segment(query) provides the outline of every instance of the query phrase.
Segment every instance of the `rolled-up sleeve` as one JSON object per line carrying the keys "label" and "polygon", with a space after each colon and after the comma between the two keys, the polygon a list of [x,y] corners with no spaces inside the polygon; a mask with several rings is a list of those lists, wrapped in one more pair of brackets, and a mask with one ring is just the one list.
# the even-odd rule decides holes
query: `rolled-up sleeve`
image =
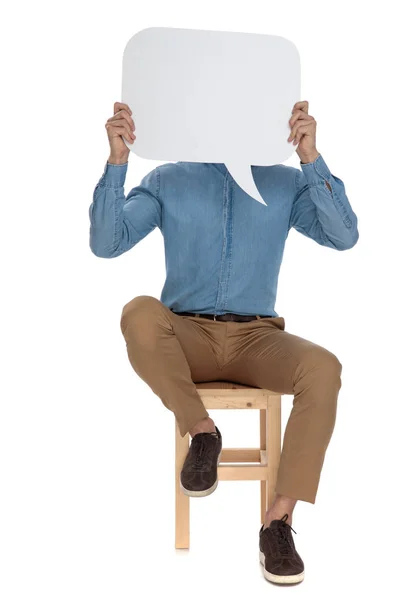
{"label": "rolled-up sleeve", "polygon": [[90,249],[96,256],[104,258],[114,258],[128,251],[153,230],[157,227],[161,228],[161,217],[162,213],[159,195],[160,184],[158,167],[151,171],[141,180],[140,184],[132,189],[125,198],[124,187],[128,163],[120,165],[114,165],[107,162],[102,175],[94,190],[92,202],[89,208],[90,232]]}
{"label": "rolled-up sleeve", "polygon": [[352,208],[348,199],[343,181],[331,173],[323,158],[320,154],[312,163],[300,163],[301,171],[297,170],[295,181],[295,195],[291,212],[289,229],[292,227],[321,245],[340,250],[351,249],[357,242],[359,237],[357,217]]}

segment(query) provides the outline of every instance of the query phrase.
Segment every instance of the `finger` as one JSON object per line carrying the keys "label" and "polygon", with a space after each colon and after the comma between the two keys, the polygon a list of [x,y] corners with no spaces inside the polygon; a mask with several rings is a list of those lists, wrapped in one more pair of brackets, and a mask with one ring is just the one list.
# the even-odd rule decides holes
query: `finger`
{"label": "finger", "polygon": [[124,136],[126,139],[133,142],[136,138],[135,134],[132,133],[127,126],[116,126],[109,123],[106,123],[105,128],[106,126],[107,134],[111,137]]}
{"label": "finger", "polygon": [[124,109],[120,110],[122,111],[117,112],[114,116],[109,118],[108,121],[114,121],[118,120],[122,117],[126,119],[129,125],[131,126],[132,130],[135,130],[135,125],[134,121],[128,112]]}
{"label": "finger", "polygon": [[309,103],[308,101],[300,101],[296,103],[295,104],[292,111],[293,112],[298,109],[302,110],[304,112],[308,113]]}
{"label": "finger", "polygon": [[305,126],[307,125],[303,126],[300,126],[297,130],[294,140],[293,144],[295,144],[295,145],[299,143],[302,136],[311,132],[309,126]]}
{"label": "finger", "polygon": [[131,128],[130,124],[127,123],[126,119],[118,119],[120,120],[111,121],[107,121],[108,124],[112,127],[121,127],[128,132],[130,136],[134,136],[134,132]]}
{"label": "finger", "polygon": [[300,110],[298,110],[294,113],[293,113],[289,121],[289,124],[291,128],[292,128],[295,122],[300,119],[307,120],[311,120],[314,118]]}
{"label": "finger", "polygon": [[130,131],[123,127],[111,127],[107,132],[110,139],[119,137],[123,136],[126,140],[132,143],[135,141],[136,137],[135,135],[129,132]]}
{"label": "finger", "polygon": [[293,142],[294,144],[299,143],[300,140],[303,135],[312,135],[313,132],[309,125],[299,125],[294,133],[293,138]]}
{"label": "finger", "polygon": [[115,125],[127,127],[131,132],[134,131],[134,127],[133,129],[131,125],[127,120],[126,118],[112,118],[107,121],[107,122],[114,126]]}
{"label": "finger", "polygon": [[311,117],[304,119],[298,119],[293,126],[291,130],[291,132],[288,139],[289,143],[294,138],[299,127],[300,127],[304,126],[309,127],[315,124],[315,120]]}
{"label": "finger", "polygon": [[123,109],[127,110],[132,116],[132,112],[128,105],[124,103],[116,102],[114,104],[114,114],[118,112],[119,110]]}
{"label": "finger", "polygon": [[304,120],[302,119],[303,120],[298,120],[293,127],[291,133],[291,135],[293,138],[299,128],[303,126],[309,127],[314,125],[315,123],[316,122],[312,119],[308,120]]}

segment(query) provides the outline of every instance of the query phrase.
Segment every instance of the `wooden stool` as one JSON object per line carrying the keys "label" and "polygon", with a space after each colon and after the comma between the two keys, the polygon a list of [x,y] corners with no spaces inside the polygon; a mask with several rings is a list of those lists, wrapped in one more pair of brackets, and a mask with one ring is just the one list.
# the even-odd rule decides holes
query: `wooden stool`
{"label": "wooden stool", "polygon": [[[260,516],[262,525],[266,509],[272,503],[281,453],[281,395],[271,391],[230,382],[217,381],[196,384],[196,388],[206,409],[258,409],[260,413],[260,448],[223,448],[220,463],[218,467],[218,477],[219,481],[252,480],[260,480],[261,507]],[[180,473],[189,448],[190,440],[189,432],[182,439],[175,418],[175,549],[189,548],[190,534],[190,497],[184,494],[180,488]],[[257,463],[251,465],[239,463]]]}

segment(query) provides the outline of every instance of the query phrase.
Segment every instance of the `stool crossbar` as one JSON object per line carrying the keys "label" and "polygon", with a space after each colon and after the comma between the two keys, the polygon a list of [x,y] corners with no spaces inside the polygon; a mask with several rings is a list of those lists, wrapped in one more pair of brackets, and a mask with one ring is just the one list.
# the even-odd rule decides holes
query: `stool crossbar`
{"label": "stool crossbar", "polygon": [[[260,418],[259,448],[223,448],[218,471],[218,480],[223,481],[256,480],[260,481],[260,519],[263,524],[265,512],[273,500],[281,451],[281,395],[269,390],[223,381],[196,383],[196,388],[206,409],[254,409],[259,410]],[[189,448],[190,440],[189,432],[182,438],[175,419],[175,549],[188,549],[190,542],[190,497],[184,494],[180,487],[180,473]]]}

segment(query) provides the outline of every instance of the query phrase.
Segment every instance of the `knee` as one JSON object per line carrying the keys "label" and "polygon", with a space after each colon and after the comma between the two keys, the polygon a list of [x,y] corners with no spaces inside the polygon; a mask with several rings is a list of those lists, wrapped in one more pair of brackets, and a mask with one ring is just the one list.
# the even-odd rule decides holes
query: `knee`
{"label": "knee", "polygon": [[302,398],[301,402],[311,406],[326,418],[333,420],[335,418],[338,394],[342,384],[341,379],[342,365],[336,355],[322,347],[314,348],[303,354],[302,360],[298,366],[295,376],[294,387],[295,394]]}
{"label": "knee", "polygon": [[332,353],[330,353],[330,361],[328,367],[328,371],[332,374],[334,378],[340,382],[341,378],[342,368],[343,368],[342,364],[336,355]]}
{"label": "knee", "polygon": [[327,379],[332,380],[340,379],[342,371],[342,365],[337,356],[325,348],[319,346],[306,353],[302,362],[302,367],[305,372],[318,373],[321,378],[326,381]]}
{"label": "knee", "polygon": [[128,328],[136,326],[134,325],[140,322],[141,326],[143,326],[153,321],[156,313],[162,306],[161,302],[154,297],[146,295],[141,295],[134,298],[126,304],[123,308],[120,320],[120,326],[122,333],[125,333]]}
{"label": "knee", "polygon": [[340,377],[342,370],[342,365],[337,356],[333,353],[328,350],[324,349],[324,351],[320,353],[318,358],[317,365],[326,375],[334,377]]}

